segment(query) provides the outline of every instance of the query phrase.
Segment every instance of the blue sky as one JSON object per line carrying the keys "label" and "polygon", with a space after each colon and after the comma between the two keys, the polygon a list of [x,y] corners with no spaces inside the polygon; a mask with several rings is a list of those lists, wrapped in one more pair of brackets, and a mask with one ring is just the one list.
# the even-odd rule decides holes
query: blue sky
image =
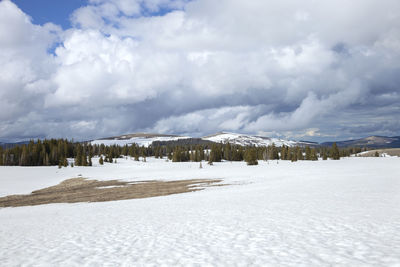
{"label": "blue sky", "polygon": [[48,22],[51,22],[61,26],[64,29],[70,28],[71,26],[69,18],[72,12],[76,9],[88,3],[86,0],[13,0],[14,3],[27,14],[32,17],[33,23],[42,25]]}
{"label": "blue sky", "polygon": [[400,136],[400,13],[400,0],[386,0],[384,5],[379,0],[275,1],[255,0],[251,1],[229,0],[98,0],[94,1],[60,0],[1,0],[0,5],[0,127],[0,141],[22,140],[40,137],[63,137],[81,140],[139,132],[152,132],[200,136],[226,131],[302,140],[319,141],[352,139],[373,135]]}

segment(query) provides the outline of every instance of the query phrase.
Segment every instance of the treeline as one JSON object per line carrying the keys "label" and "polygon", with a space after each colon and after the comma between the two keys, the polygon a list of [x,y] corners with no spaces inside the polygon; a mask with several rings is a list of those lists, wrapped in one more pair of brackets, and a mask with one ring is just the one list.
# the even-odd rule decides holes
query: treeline
{"label": "treeline", "polygon": [[[122,155],[131,155],[132,157],[139,158],[139,156],[146,156],[148,152],[146,148],[135,145],[122,147],[118,146],[93,145],[85,143],[79,143],[62,139],[36,140],[35,141],[31,140],[28,144],[20,145],[6,149],[0,147],[0,165],[15,166],[51,166],[55,165],[62,166],[74,165],[81,166],[92,166],[92,157],[97,156],[104,156],[104,161],[111,162]],[[70,164],[67,160],[72,158],[74,159]]]}
{"label": "treeline", "polygon": [[291,147],[287,146],[277,147],[273,144],[266,147],[265,146],[261,147],[249,146],[245,147],[237,145],[228,144],[212,144],[209,149],[205,148],[202,146],[188,147],[176,146],[173,151],[168,153],[168,158],[175,162],[192,161],[200,161],[204,160],[210,163],[215,162],[221,162],[222,160],[231,161],[246,161],[248,165],[254,165],[258,164],[258,160],[289,160],[293,162],[300,160],[316,160],[320,157],[324,160],[330,158],[334,160],[338,160],[342,157],[350,156],[351,154],[361,152],[361,149],[339,149],[335,143],[331,148],[323,147],[314,148],[306,147]]}
{"label": "treeline", "polygon": [[303,160],[317,160],[321,158],[325,160],[329,158],[336,160],[357,153],[361,152],[361,148],[353,148],[339,149],[334,143],[331,148],[323,147],[317,147],[313,148],[307,147],[289,147],[287,146],[277,147],[273,144],[267,147],[243,146],[219,143],[190,145],[167,145],[160,143],[154,143],[148,147],[140,146],[135,144],[122,146],[117,146],[93,145],[89,143],[79,143],[62,139],[43,140],[31,141],[27,144],[21,145],[6,149],[0,147],[0,165],[17,166],[51,166],[55,165],[62,166],[91,166],[93,156],[100,156],[100,164],[116,162],[116,159],[123,156],[129,156],[138,161],[141,157],[145,162],[146,157],[165,158],[174,162],[182,162],[191,161],[195,162],[206,161],[210,163],[224,161],[245,161],[250,165],[258,164],[258,160],[288,160],[292,161]]}

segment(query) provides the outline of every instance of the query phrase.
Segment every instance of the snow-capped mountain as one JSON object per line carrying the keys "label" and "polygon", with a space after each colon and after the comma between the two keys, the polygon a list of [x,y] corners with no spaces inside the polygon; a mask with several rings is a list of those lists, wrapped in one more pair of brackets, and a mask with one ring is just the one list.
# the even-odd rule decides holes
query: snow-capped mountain
{"label": "snow-capped mountain", "polygon": [[151,142],[158,141],[178,141],[176,140],[191,138],[186,136],[170,135],[159,134],[145,133],[136,133],[134,134],[130,134],[119,136],[105,138],[94,140],[89,143],[94,144],[99,144],[97,145],[103,144],[109,146],[113,145],[117,145],[121,146],[128,145],[136,143],[140,146],[144,146],[147,147],[153,143]]}
{"label": "snow-capped mountain", "polygon": [[300,142],[275,138],[257,136],[223,132],[199,138],[194,138],[187,136],[169,135],[145,133],[138,133],[112,137],[99,139],[91,141],[91,144],[118,145],[122,146],[125,145],[129,145],[135,143],[141,146],[149,146],[155,141],[167,142],[173,144],[178,144],[178,141],[188,140],[180,143],[190,142],[187,144],[196,144],[205,141],[219,143],[228,143],[245,146],[266,146],[274,144],[279,147],[283,145],[288,146],[294,146],[317,145],[316,143],[306,142]]}
{"label": "snow-capped mountain", "polygon": [[201,139],[219,143],[228,143],[245,146],[266,146],[274,144],[279,147],[283,145],[293,147],[291,146],[316,145],[315,143],[307,142],[301,142],[281,139],[277,138],[273,138],[258,136],[222,132],[223,133],[219,133],[204,137]]}

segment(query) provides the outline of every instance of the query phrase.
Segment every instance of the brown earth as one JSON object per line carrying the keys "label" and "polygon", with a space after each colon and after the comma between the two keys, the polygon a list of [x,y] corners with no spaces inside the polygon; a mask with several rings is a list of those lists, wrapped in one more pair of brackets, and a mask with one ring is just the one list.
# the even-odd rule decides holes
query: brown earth
{"label": "brown earth", "polygon": [[88,180],[84,178],[73,178],[64,181],[57,185],[34,191],[28,195],[12,195],[0,198],[0,207],[7,207],[28,206],[55,203],[97,202],[154,197],[202,190],[206,187],[213,186],[219,186],[222,184],[216,184],[223,180],[201,179],[166,181],[153,181],[129,182],[114,180],[103,181],[93,180]]}
{"label": "brown earth", "polygon": [[400,157],[400,148],[393,148],[389,149],[383,149],[371,150],[362,154],[358,154],[358,156],[365,157],[374,157],[376,152],[378,152],[381,157],[382,152],[383,153],[385,153],[391,156],[396,156]]}

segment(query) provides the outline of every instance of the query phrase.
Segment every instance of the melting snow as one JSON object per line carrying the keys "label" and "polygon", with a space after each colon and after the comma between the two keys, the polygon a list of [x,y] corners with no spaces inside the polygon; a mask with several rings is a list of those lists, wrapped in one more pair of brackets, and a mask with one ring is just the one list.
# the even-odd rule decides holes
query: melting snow
{"label": "melting snow", "polygon": [[128,159],[119,159],[117,164],[106,164],[102,166],[65,168],[49,167],[26,168],[20,167],[0,167],[0,194],[27,193],[33,190],[56,184],[65,179],[75,177],[80,173],[84,177],[98,179],[119,179],[133,181],[164,179],[222,178],[228,186],[207,188],[203,191],[153,198],[97,203],[56,204],[29,207],[0,209],[0,263],[4,266],[83,266],[141,266],[145,265],[192,266],[196,265],[225,266],[394,266],[400,265],[400,210],[400,158],[363,158],[353,157],[337,161],[297,162],[279,161],[262,162],[257,166],[246,166],[244,162],[230,162],[214,163],[214,167],[204,164],[201,170],[198,163],[173,163],[151,158],[146,162],[138,162]]}

